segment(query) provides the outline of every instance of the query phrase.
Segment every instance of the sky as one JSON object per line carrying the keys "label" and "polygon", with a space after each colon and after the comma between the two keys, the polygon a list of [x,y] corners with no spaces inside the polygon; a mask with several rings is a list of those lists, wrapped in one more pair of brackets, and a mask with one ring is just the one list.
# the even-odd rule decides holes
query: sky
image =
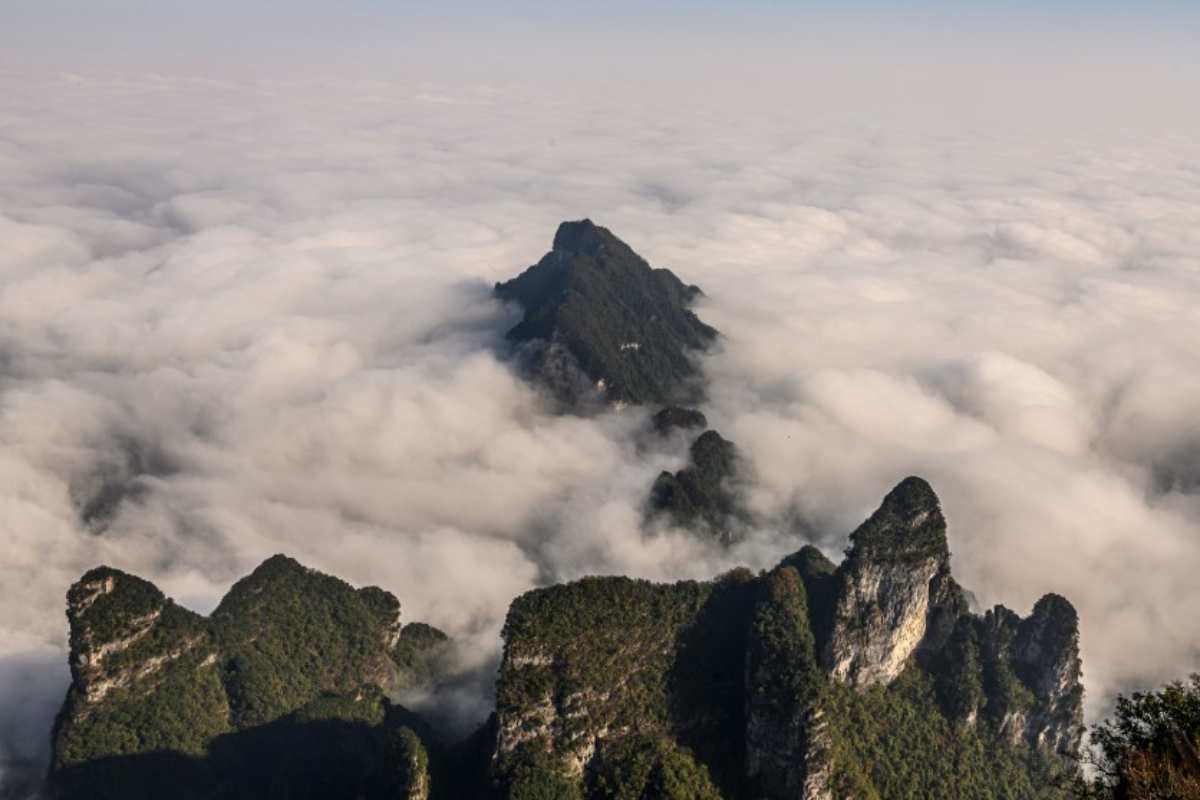
{"label": "sky", "polygon": [[[1000,602],[1025,615],[1044,592],[1061,592],[1079,608],[1089,720],[1101,715],[1117,692],[1185,675],[1200,658],[1200,414],[1200,118],[1193,4],[849,4],[722,4],[494,5],[308,4],[0,2],[0,547],[0,779],[45,757],[48,727],[66,688],[64,592],[83,571],[102,562],[149,578],[186,606],[208,612],[232,583],[273,552],[399,596],[405,617],[441,625],[459,641],[461,684],[437,703],[466,726],[485,708],[507,602],[532,587],[593,573],[703,579],[740,563],[763,569],[810,540],[834,557],[890,487],[912,472],[929,478],[945,505],[955,574],[985,608]],[[729,553],[675,530],[642,531],[641,504],[656,473],[681,466],[686,442],[647,446],[636,409],[587,418],[552,415],[497,351],[517,312],[492,300],[489,287],[542,257],[560,220],[590,216],[650,260],[707,292],[696,312],[724,333],[723,345],[700,362],[713,390],[704,413],[752,462],[761,529]],[[85,524],[80,510],[102,495],[124,498],[109,518]]]}

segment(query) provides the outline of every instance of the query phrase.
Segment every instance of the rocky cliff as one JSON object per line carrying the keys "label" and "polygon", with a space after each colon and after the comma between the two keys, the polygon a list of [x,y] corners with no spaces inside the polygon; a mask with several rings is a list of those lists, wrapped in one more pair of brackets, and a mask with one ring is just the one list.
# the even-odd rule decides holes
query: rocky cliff
{"label": "rocky cliff", "polygon": [[513,601],[506,620],[495,713],[478,733],[453,749],[440,745],[422,720],[387,700],[386,691],[435,676],[447,637],[425,624],[401,625],[399,601],[381,588],[356,588],[278,555],[237,583],[207,619],[179,607],[148,582],[105,566],[88,572],[69,592],[72,684],[55,730],[53,785],[62,797],[449,798],[744,798],[748,800],[920,797],[1062,799],[1061,778],[1070,774],[1082,731],[1078,620],[1069,602],[1054,594],[1044,596],[1025,619],[1001,606],[975,615],[951,575],[946,521],[932,488],[919,478],[907,478],[850,537],[850,548],[839,566],[808,545],[760,575],[741,568],[711,581],[658,584],[626,578],[591,578],[529,592]]}
{"label": "rocky cliff", "polygon": [[654,269],[613,233],[587,220],[560,224],[549,253],[514,279],[495,285],[495,296],[518,304],[524,312],[522,320],[507,333],[508,339],[519,347],[520,359],[531,375],[567,408],[581,412],[613,403],[666,403],[699,395],[699,373],[692,355],[710,346],[718,332],[699,320],[689,308],[701,290],[685,284],[667,269]]}
{"label": "rocky cliff", "polygon": [[[55,727],[51,782],[58,797],[155,797],[168,785],[175,796],[306,797],[299,784],[337,781],[339,795],[389,796],[398,787],[416,798],[427,794],[425,743],[402,710],[387,703],[384,693],[412,679],[400,665],[418,662],[431,645],[445,638],[432,628],[406,640],[399,622],[400,606],[394,595],[374,587],[360,589],[276,555],[235,585],[208,619],[181,608],[149,582],[106,566],[89,571],[68,592],[72,683]],[[347,773],[346,764],[327,761],[331,752],[354,749],[359,764]],[[408,761],[392,763],[398,753]]]}
{"label": "rocky cliff", "polygon": [[934,491],[920,478],[907,478],[888,494],[878,510],[852,534],[847,558],[837,567],[808,546],[762,576],[739,570],[713,582],[658,585],[618,578],[593,580],[531,592],[513,603],[505,630],[506,647],[498,686],[497,735],[492,753],[490,786],[502,797],[522,797],[539,787],[556,786],[562,797],[634,797],[641,783],[613,791],[611,777],[635,772],[629,741],[650,739],[673,754],[685,791],[654,796],[775,798],[896,797],[1061,798],[1055,775],[1070,772],[1082,731],[1077,619],[1068,602],[1054,594],[1044,597],[1025,620],[1001,607],[981,616],[970,613],[965,593],[951,578],[945,519]]}
{"label": "rocky cliff", "polygon": [[949,597],[937,597],[940,583],[950,584],[946,524],[937,497],[925,481],[910,476],[888,494],[879,509],[850,535],[851,548],[839,571],[831,634],[825,653],[826,664],[832,678],[856,685],[892,682],[925,639],[931,613],[937,605],[958,604],[952,588]]}

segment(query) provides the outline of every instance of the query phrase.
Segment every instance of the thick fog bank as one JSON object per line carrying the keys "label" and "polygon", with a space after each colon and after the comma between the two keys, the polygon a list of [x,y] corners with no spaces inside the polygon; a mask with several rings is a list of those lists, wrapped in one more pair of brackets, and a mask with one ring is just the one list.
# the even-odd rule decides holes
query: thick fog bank
{"label": "thick fog bank", "polygon": [[[277,551],[358,584],[380,584],[402,599],[404,617],[438,624],[459,639],[463,677],[445,704],[465,726],[484,706],[508,601],[530,587],[599,572],[659,578],[707,577],[736,564],[767,566],[811,539],[832,555],[896,480],[913,472],[929,478],[946,506],[956,575],[987,606],[1000,601],[1024,614],[1048,590],[1066,595],[1081,610],[1085,679],[1093,715],[1116,690],[1187,673],[1200,659],[1200,347],[1200,150],[1194,132],[984,124],[823,114],[802,104],[702,103],[495,85],[224,83],[166,78],[18,77],[0,78],[0,618],[0,763],[38,763],[66,680],[64,591],[86,569],[103,562],[146,577],[187,606],[208,612],[234,580]],[[680,532],[642,535],[642,504],[655,474],[682,463],[681,445],[650,451],[638,445],[644,418],[633,409],[588,419],[551,415],[496,352],[515,312],[490,299],[490,286],[541,257],[559,220],[587,216],[609,227],[649,260],[706,290],[697,312],[726,336],[704,365],[711,384],[708,420],[751,458],[758,480],[750,502],[767,523],[733,552],[720,552]]]}

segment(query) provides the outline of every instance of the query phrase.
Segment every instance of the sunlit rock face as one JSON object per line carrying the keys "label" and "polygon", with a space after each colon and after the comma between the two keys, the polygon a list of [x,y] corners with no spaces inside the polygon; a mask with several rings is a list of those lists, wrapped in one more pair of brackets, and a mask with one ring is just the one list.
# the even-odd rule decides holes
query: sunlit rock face
{"label": "sunlit rock face", "polygon": [[496,297],[519,304],[525,315],[506,337],[518,347],[519,360],[531,376],[569,411],[590,411],[613,404],[663,404],[697,399],[702,393],[699,370],[694,358],[714,341],[718,332],[699,320],[689,307],[701,293],[697,286],[686,285],[668,269],[655,269],[614,234],[586,219],[560,224],[550,252],[515,278],[495,285]]}
{"label": "sunlit rock face", "polygon": [[946,522],[935,494],[926,482],[912,476],[888,493],[879,509],[851,535],[852,550],[839,570],[840,581],[834,609],[833,630],[825,655],[830,676],[857,686],[891,682],[901,671],[926,636],[932,599],[937,594],[931,585],[937,576],[949,574],[949,552],[946,540]]}

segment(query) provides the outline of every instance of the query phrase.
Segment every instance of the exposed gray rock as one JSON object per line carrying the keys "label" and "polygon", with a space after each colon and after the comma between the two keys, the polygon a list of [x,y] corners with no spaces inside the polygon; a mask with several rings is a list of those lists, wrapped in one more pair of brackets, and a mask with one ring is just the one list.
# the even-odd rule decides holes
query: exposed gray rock
{"label": "exposed gray rock", "polygon": [[[887,495],[879,509],[851,535],[852,548],[838,572],[839,584],[833,614],[832,633],[824,656],[831,677],[858,686],[890,682],[899,674],[925,638],[931,609],[940,610],[936,603],[953,602],[949,581],[949,553],[946,541],[946,524],[937,498],[928,483],[917,477],[908,477]],[[936,588],[932,581],[942,575]]]}

